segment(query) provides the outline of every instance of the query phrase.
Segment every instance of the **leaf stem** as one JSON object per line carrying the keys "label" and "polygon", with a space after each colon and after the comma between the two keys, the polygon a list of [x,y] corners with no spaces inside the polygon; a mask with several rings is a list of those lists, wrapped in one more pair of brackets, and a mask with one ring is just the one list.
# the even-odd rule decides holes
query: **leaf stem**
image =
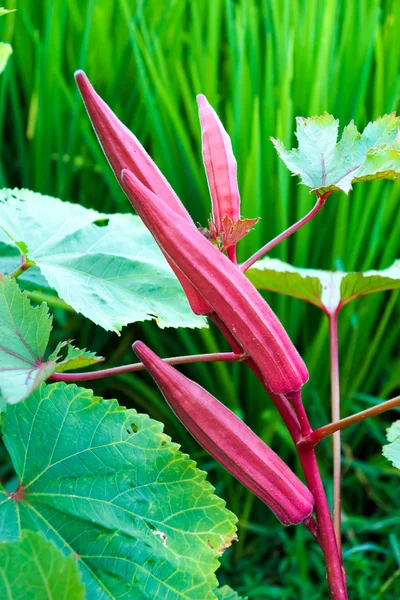
{"label": "leaf stem", "polygon": [[[144,364],[139,362],[91,372],[77,373],[55,373],[49,377],[51,380],[56,381],[70,382],[89,381],[117,375],[145,370]],[[172,365],[197,363],[202,362],[236,362],[245,360],[246,355],[229,352],[219,353],[202,354],[187,356],[180,356],[164,359],[167,363]]]}
{"label": "leaf stem", "polygon": [[9,277],[13,277],[16,278],[19,276],[28,269],[33,266],[35,264],[27,260],[25,255],[23,253],[21,256],[21,264],[15,269],[8,274]]}
{"label": "leaf stem", "polygon": [[315,446],[323,439],[334,433],[366,419],[380,414],[395,408],[400,407],[400,396],[397,396],[378,405],[357,413],[333,423],[330,423],[322,427],[315,430],[298,442],[298,445],[308,445]]}
{"label": "leaf stem", "polygon": [[[330,360],[331,398],[331,415],[332,423],[340,421],[340,390],[339,367],[338,342],[338,319],[339,309],[328,314],[329,324]],[[336,537],[339,550],[341,553],[341,437],[340,430],[333,433],[333,520]]]}
{"label": "leaf stem", "polygon": [[260,249],[243,263],[240,266],[241,271],[244,272],[248,270],[252,265],[273,248],[291,235],[312,219],[320,210],[328,197],[333,192],[328,192],[322,195],[317,195],[317,201],[313,208],[301,219],[284,231],[274,238]]}

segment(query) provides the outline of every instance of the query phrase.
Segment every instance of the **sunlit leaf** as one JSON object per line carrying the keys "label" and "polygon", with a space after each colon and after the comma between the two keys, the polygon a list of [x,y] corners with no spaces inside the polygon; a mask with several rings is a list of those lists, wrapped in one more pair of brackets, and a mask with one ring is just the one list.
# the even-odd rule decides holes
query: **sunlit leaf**
{"label": "sunlit leaf", "polygon": [[253,267],[247,271],[248,277],[257,288],[268,290],[288,295],[305,300],[327,311],[332,311],[363,295],[400,288],[400,260],[396,260],[393,265],[383,270],[372,270],[364,272],[357,272],[327,271],[323,270],[298,268],[279,260],[266,257],[255,263]]}
{"label": "sunlit leaf", "polygon": [[20,538],[20,527],[40,532],[66,555],[73,554],[78,560],[78,566],[89,600],[136,598],[152,600],[212,600],[217,583],[214,573],[218,565],[218,557],[235,537],[235,517],[215,495],[203,472],[164,435],[162,425],[146,416],[120,407],[116,401],[96,398],[90,390],[62,383],[50,385],[44,384],[23,403],[9,407],[2,420],[3,436],[20,483],[10,500],[9,493],[0,490],[0,541],[14,541]]}
{"label": "sunlit leaf", "polygon": [[3,590],[5,599],[16,600],[85,600],[85,589],[81,582],[76,560],[72,556],[64,557],[54,544],[46,540],[42,535],[29,531],[23,531],[18,541],[0,543],[0,590]]}
{"label": "sunlit leaf", "polygon": [[293,175],[299,175],[302,183],[320,194],[332,191],[343,191],[347,194],[352,188],[352,183],[377,179],[400,179],[400,118],[393,113],[379,118],[365,128],[361,135],[352,121],[344,130],[341,140],[337,143],[339,122],[326,112],[324,115],[306,119],[301,117],[296,118],[296,136],[298,140],[298,149],[286,150],[282,142],[271,138],[280,156]]}
{"label": "sunlit leaf", "polygon": [[387,438],[390,443],[383,447],[383,455],[396,467],[400,469],[400,420],[394,422],[387,431]]}
{"label": "sunlit leaf", "polygon": [[[205,320],[192,312],[180,284],[151,236],[138,217],[129,214],[119,215],[104,215],[51,198],[24,191],[21,200],[15,190],[8,199],[0,203],[0,225],[8,237],[9,243],[14,242],[38,268],[48,283],[68,305],[105,329],[119,332],[123,326],[133,322],[155,319],[160,327],[201,327],[206,325]],[[25,284],[29,269],[22,277]],[[102,220],[101,227],[94,223]],[[58,215],[53,223],[53,213]]]}

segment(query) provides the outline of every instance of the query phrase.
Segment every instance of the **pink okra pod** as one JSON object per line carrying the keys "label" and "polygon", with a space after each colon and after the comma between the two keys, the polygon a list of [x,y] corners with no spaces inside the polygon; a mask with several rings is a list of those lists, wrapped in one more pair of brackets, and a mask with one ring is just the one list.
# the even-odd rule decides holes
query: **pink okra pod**
{"label": "pink okra pod", "polygon": [[193,286],[203,297],[226,326],[232,335],[257,366],[268,389],[277,394],[287,394],[299,390],[308,379],[308,372],[304,363],[277,317],[263,298],[240,270],[198,231],[194,229],[157,196],[141,183],[137,177],[128,171],[124,171],[122,177],[123,187],[134,207],[149,229],[158,244],[169,259],[187,278]]}
{"label": "pink okra pod", "polygon": [[142,342],[136,342],[133,347],[137,355],[156,382],[168,403],[176,415],[201,446],[206,450],[233,475],[271,508],[281,522],[286,525],[302,523],[312,514],[314,501],[313,496],[307,488],[273,450],[269,447],[231,411],[203,388],[163,361]]}
{"label": "pink okra pod", "polygon": [[[96,92],[83,71],[76,71],[75,78],[94,130],[110,165],[115,173],[117,179],[121,185],[121,173],[124,168],[128,169],[150,190],[159,195],[170,208],[182,218],[195,230],[196,226],[180,200],[166,179],[136,137],[117,117],[108,106]],[[177,271],[170,262],[171,267],[175,272],[185,292],[194,314],[204,315],[209,313],[211,309],[201,296],[194,289],[183,273]]]}

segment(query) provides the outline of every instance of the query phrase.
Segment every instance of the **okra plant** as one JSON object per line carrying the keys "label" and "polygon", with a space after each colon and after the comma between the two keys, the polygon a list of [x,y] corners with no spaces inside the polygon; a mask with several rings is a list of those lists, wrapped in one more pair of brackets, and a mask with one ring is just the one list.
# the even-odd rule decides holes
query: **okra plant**
{"label": "okra plant", "polygon": [[[102,598],[185,599],[239,598],[227,585],[219,588],[215,575],[219,557],[236,539],[236,520],[193,462],[164,434],[162,424],[110,400],[103,400],[77,383],[147,369],[176,416],[205,450],[272,510],[283,525],[305,526],[323,551],[330,597],[336,600],[347,599],[345,566],[342,562],[340,498],[341,462],[340,430],[399,405],[400,396],[341,420],[338,348],[338,317],[343,306],[365,294],[400,288],[400,261],[379,272],[351,273],[302,269],[265,256],[274,247],[312,219],[338,190],[349,194],[353,183],[383,178],[400,179],[400,118],[393,114],[376,119],[360,134],[352,122],[338,141],[338,122],[330,115],[297,119],[298,149],[287,150],[280,141],[272,140],[284,163],[316,197],[314,209],[239,265],[236,246],[257,224],[257,215],[242,219],[234,156],[229,136],[204,95],[198,97],[204,163],[212,202],[212,215],[206,227],[198,227],[143,147],[97,94],[82,71],[75,77],[93,127],[117,180],[139,216],[101,213],[24,190],[2,190],[0,208],[0,392],[2,437],[13,468],[0,487],[0,585],[11,598],[22,598],[28,589],[37,589],[37,598]],[[225,337],[231,351],[161,359],[140,340],[132,346],[140,362],[114,367],[69,373],[99,364],[104,359],[89,350],[76,348],[70,340],[59,340],[53,353],[48,350],[52,323],[49,305],[58,313],[76,311],[108,331],[118,332],[129,323],[153,319],[162,327],[217,327]],[[287,427],[302,467],[304,481],[230,409],[172,365],[215,361],[236,362],[253,371]],[[279,320],[258,290],[268,290],[301,298],[319,307],[328,318],[330,337],[332,422],[318,427],[310,423],[301,392],[309,378],[307,368]],[[322,483],[316,455],[319,441],[333,435],[333,515]],[[391,428],[384,454],[400,467],[400,421]]]}

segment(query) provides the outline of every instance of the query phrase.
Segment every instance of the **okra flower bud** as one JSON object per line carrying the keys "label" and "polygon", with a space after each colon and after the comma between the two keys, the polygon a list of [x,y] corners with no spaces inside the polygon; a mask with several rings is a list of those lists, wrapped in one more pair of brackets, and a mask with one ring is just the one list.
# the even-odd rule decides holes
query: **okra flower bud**
{"label": "okra flower bud", "polygon": [[312,513],[314,501],[312,494],[275,452],[269,447],[231,411],[203,388],[166,363],[141,342],[135,342],[134,350],[154,379],[174,413],[203,448],[207,450],[218,462],[271,508],[281,522],[286,525],[301,523]]}
{"label": "okra flower bud", "polygon": [[268,389],[277,394],[286,394],[299,390],[308,379],[307,368],[277,317],[266,302],[242,272],[198,231],[194,229],[146,187],[129,171],[124,171],[122,177],[123,187],[139,215],[141,216],[165,254],[188,279],[193,286],[209,304],[244,350],[251,357],[261,373]]}
{"label": "okra flower bud", "polygon": [[234,246],[246,234],[253,225],[257,223],[259,219],[240,219],[240,197],[237,180],[237,164],[233,153],[231,141],[218,116],[203,94],[199,94],[197,98],[202,136],[202,152],[212,203],[212,220],[210,224],[210,232],[213,238],[219,242],[222,251],[227,250],[230,246]]}
{"label": "okra flower bud", "polygon": [[[96,92],[83,71],[76,71],[75,78],[93,127],[107,159],[115,174],[117,179],[121,185],[121,173],[123,169],[127,168],[149,189],[162,198],[165,203],[195,230],[196,226],[180,200],[162,173],[135,136],[116,116]],[[209,313],[211,309],[201,296],[194,290],[187,278],[181,273],[177,271],[170,262],[171,267],[175,272],[185,292],[194,314],[204,315]]]}

